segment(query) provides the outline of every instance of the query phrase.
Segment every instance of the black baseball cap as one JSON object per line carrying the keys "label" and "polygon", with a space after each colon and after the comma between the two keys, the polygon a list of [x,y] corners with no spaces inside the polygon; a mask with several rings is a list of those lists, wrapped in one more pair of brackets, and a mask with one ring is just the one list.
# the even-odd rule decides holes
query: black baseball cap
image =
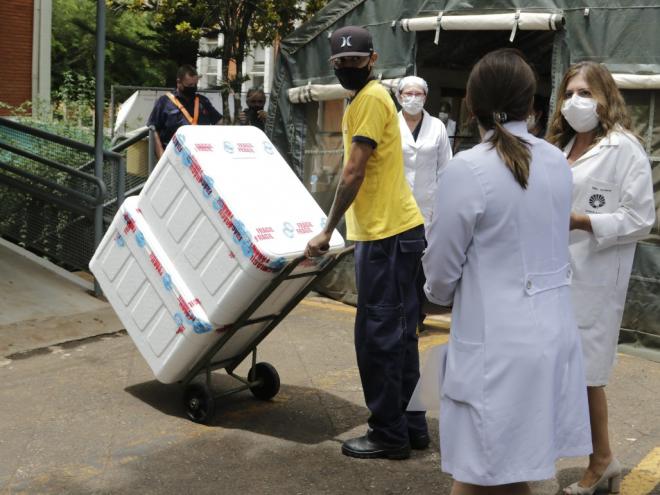
{"label": "black baseball cap", "polygon": [[330,60],[346,56],[370,56],[373,52],[373,46],[372,37],[368,30],[359,26],[345,26],[333,32],[330,39],[331,49],[331,55]]}

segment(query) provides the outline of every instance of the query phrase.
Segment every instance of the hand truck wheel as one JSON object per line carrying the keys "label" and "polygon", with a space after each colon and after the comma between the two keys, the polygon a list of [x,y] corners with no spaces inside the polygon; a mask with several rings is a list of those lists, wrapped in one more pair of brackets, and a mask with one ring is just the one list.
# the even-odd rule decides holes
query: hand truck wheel
{"label": "hand truck wheel", "polygon": [[258,383],[249,387],[253,395],[257,398],[263,400],[268,400],[274,397],[279,392],[280,386],[280,380],[279,375],[274,367],[270,364],[266,362],[262,362],[256,364],[250,371],[248,374],[248,381],[251,382],[259,382]]}
{"label": "hand truck wheel", "polygon": [[191,421],[198,423],[205,424],[209,422],[215,413],[215,401],[210,389],[205,383],[191,383],[186,388],[184,394],[184,406],[186,410],[186,414]]}

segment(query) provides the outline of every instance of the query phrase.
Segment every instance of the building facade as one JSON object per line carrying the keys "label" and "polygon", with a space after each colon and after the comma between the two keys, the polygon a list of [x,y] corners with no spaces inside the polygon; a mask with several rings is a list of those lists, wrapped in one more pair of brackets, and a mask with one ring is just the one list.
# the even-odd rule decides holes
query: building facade
{"label": "building facade", "polygon": [[[250,77],[242,84],[241,93],[241,102],[245,106],[245,95],[250,88],[261,88],[269,96],[273,79],[274,61],[276,53],[273,46],[266,47],[254,44],[250,49],[250,53],[243,62],[242,71],[243,75]],[[197,61],[197,69],[200,76],[199,88],[216,88],[222,80],[222,60],[208,57],[200,57]],[[200,40],[200,52],[207,52],[222,46],[223,40],[222,34],[215,37],[205,37]],[[229,67],[230,76],[236,73],[235,68]]]}
{"label": "building facade", "polygon": [[17,107],[32,101],[33,113],[48,108],[50,103],[52,0],[1,0],[0,5],[0,18],[3,24],[0,34],[0,102],[4,103],[0,109],[0,115],[10,114],[13,110],[4,106]]}

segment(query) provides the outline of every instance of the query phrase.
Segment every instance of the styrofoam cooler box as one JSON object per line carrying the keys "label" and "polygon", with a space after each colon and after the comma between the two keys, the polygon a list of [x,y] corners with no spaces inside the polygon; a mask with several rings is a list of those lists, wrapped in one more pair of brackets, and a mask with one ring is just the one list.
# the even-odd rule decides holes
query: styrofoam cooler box
{"label": "styrofoam cooler box", "polygon": [[136,197],[129,197],[123,203],[90,262],[90,268],[110,303],[158,380],[165,383],[179,381],[199,358],[200,354],[219,338],[219,334],[210,322],[206,313],[165,253],[138,209]]}
{"label": "styrofoam cooler box", "polygon": [[[291,260],[303,254],[306,243],[325,226],[326,215],[261,130],[251,126],[182,126],[176,133],[141,192],[138,205],[165,252],[215,325],[222,326],[233,323],[278,272]],[[277,311],[299,291],[308,279],[295,279],[285,283],[275,291],[253,316],[257,317]],[[343,237],[335,230],[330,243],[331,252],[344,247]],[[316,263],[308,260],[300,265],[298,272],[315,269]]]}

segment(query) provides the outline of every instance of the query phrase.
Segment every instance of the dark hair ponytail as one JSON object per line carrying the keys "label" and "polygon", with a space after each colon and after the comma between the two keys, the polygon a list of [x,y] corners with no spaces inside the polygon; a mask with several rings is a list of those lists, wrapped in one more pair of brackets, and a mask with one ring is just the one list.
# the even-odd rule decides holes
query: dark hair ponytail
{"label": "dark hair ponytail", "polygon": [[467,85],[467,100],[469,108],[484,129],[494,131],[487,140],[497,152],[522,188],[527,188],[531,158],[529,143],[523,139],[510,133],[503,124],[508,121],[524,121],[530,111],[536,89],[536,76],[519,51],[512,49],[501,49],[491,52],[480,59],[472,70]]}
{"label": "dark hair ponytail", "polygon": [[523,139],[510,133],[506,128],[496,121],[493,134],[488,140],[496,150],[500,157],[513,174],[516,180],[522,188],[526,188],[528,182],[531,158],[531,153],[529,149],[529,143]]}

